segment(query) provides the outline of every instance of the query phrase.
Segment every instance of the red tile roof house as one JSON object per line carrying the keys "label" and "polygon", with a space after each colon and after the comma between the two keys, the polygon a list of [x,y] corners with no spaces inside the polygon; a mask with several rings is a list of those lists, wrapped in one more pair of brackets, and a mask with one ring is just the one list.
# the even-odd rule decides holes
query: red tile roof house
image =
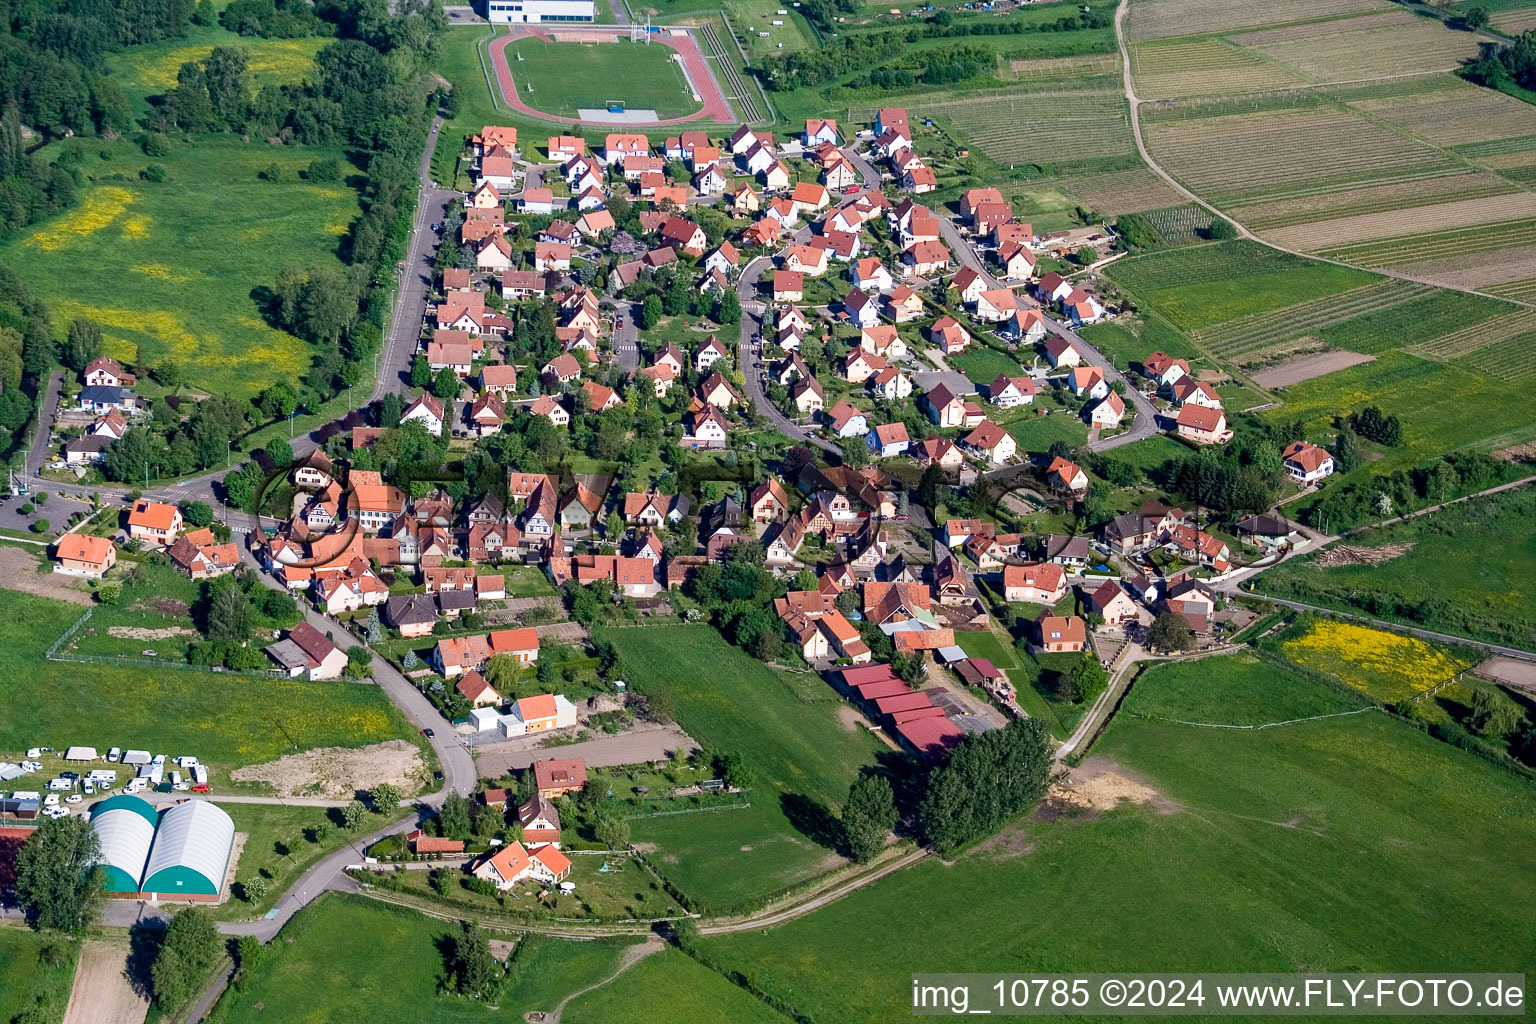
{"label": "red tile roof house", "polygon": [[1061,566],[1050,563],[1042,563],[1035,565],[1004,565],[1003,576],[1005,601],[1053,605],[1066,594],[1066,575]]}
{"label": "red tile roof house", "polygon": [[1202,444],[1214,444],[1225,443],[1233,438],[1233,431],[1228,427],[1224,412],[1219,409],[1212,409],[1190,403],[1181,407],[1176,422],[1176,431],[1180,436]]}
{"label": "red tile roof house", "polygon": [[1115,625],[1136,621],[1138,617],[1138,607],[1117,581],[1109,580],[1088,594],[1088,603],[1091,610],[1102,616],[1106,624]]}
{"label": "red tile roof house", "polygon": [[69,533],[60,538],[56,546],[54,572],[91,578],[102,578],[116,563],[116,547],[110,539]]}
{"label": "red tile roof house", "polygon": [[520,842],[512,841],[484,858],[472,870],[476,877],[492,882],[500,890],[511,890],[519,881],[530,880],[545,883],[555,883],[567,878],[572,862],[552,844],[541,845],[529,853]]}
{"label": "red tile roof house", "polygon": [[1289,445],[1282,453],[1284,467],[1292,478],[1303,485],[1310,485],[1332,474],[1335,468],[1333,458],[1326,450],[1303,441],[1297,441]]}
{"label": "red tile roof house", "polygon": [[531,766],[534,773],[536,790],[539,795],[553,799],[581,789],[587,784],[587,768],[584,760],[580,758],[537,761]]}
{"label": "red tile roof house", "polygon": [[1080,652],[1086,649],[1086,624],[1082,618],[1075,616],[1045,616],[1039,622],[1040,636],[1039,645],[1041,650],[1049,653],[1072,652]]}
{"label": "red tile roof house", "polygon": [[182,528],[182,517],[178,507],[139,498],[130,511],[127,522],[130,538],[155,546],[169,545]]}

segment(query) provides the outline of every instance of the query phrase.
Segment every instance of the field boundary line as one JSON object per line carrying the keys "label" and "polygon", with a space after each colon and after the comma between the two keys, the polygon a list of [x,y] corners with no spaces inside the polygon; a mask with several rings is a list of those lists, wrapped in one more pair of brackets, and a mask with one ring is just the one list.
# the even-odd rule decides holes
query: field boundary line
{"label": "field boundary line", "polygon": [[1340,717],[1350,716],[1380,710],[1376,705],[1372,705],[1347,711],[1254,725],[1245,725],[1197,722],[1126,712],[1126,716],[1143,720],[1165,722],[1192,727],[1246,731],[1255,731]]}

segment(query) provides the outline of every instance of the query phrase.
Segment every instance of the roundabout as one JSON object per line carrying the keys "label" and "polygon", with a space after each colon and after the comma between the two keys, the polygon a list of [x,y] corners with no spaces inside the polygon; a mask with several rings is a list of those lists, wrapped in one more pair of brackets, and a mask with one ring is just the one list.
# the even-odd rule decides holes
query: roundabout
{"label": "roundabout", "polygon": [[552,123],[637,128],[668,126],[699,121],[733,123],[733,111],[691,30],[682,28],[640,29],[601,27],[516,26],[510,34],[496,37],[488,49],[502,99],[516,112]]}

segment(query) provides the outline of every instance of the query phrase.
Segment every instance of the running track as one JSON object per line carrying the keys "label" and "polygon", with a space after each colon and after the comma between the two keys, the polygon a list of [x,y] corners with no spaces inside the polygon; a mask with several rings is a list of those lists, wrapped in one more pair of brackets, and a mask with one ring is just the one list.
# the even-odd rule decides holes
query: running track
{"label": "running track", "polygon": [[[704,102],[702,110],[683,117],[646,122],[600,123],[618,130],[680,124],[703,119],[724,123],[733,122],[732,111],[712,71],[692,35],[674,36],[663,33],[653,36],[652,43],[670,47],[681,55],[691,81],[701,92]],[[561,27],[546,31],[530,27],[513,29],[513,34],[498,37],[490,46],[490,54],[503,98],[512,108],[525,115],[557,123],[580,124],[580,119],[550,114],[532,108],[520,98],[505,53],[508,44],[529,37],[553,41],[551,31],[568,40],[587,38],[606,41],[627,35],[624,29],[585,29]]]}

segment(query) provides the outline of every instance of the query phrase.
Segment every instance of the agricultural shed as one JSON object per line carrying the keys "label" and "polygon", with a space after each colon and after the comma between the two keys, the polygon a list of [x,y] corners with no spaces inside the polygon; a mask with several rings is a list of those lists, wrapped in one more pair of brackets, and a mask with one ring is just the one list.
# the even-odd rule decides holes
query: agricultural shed
{"label": "agricultural shed", "polygon": [[91,810],[91,823],[100,843],[100,857],[98,862],[104,869],[106,875],[103,887],[105,892],[134,894],[140,892],[139,881],[143,877],[159,818],[154,809],[147,801],[133,795],[119,794],[97,803]]}
{"label": "agricultural shed", "polygon": [[217,896],[222,886],[233,849],[235,831],[233,821],[223,809],[208,801],[194,800],[171,807],[162,814],[144,878],[142,891],[166,895]]}

